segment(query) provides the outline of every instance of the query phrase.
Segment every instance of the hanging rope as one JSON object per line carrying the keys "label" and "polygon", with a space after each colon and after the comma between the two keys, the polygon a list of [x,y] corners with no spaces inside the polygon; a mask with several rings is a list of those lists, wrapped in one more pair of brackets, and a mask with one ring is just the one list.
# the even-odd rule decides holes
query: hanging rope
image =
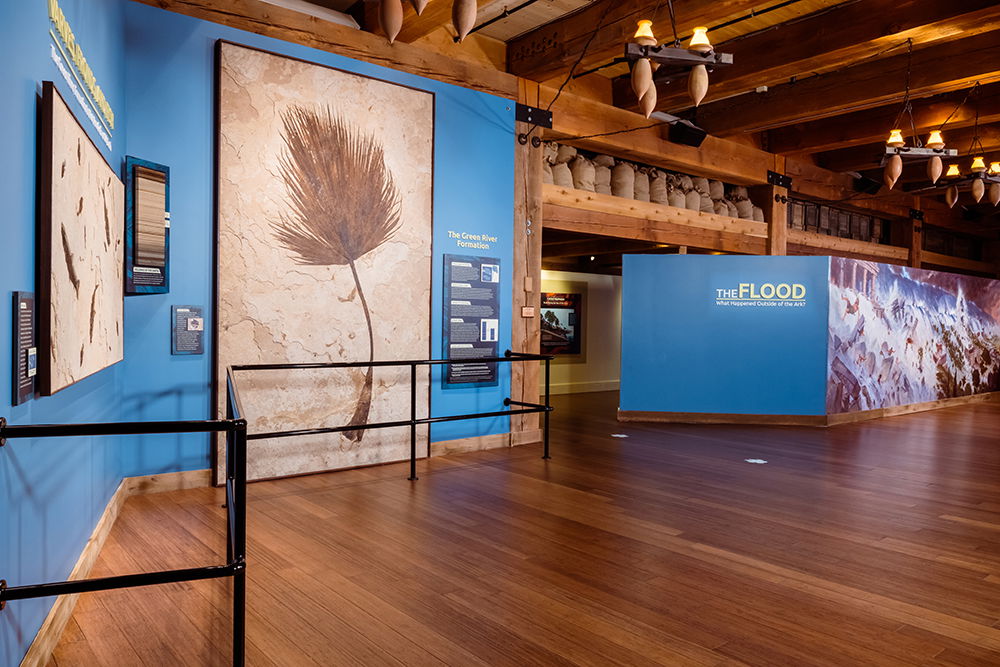
{"label": "hanging rope", "polygon": [[972,88],[975,93],[975,108],[974,131],[974,136],[970,145],[969,152],[969,156],[975,157],[975,149],[978,144],[979,154],[983,154],[985,152],[978,133],[979,127],[979,105],[980,97],[979,84],[978,83]]}
{"label": "hanging rope", "polygon": [[905,78],[905,86],[902,106],[893,123],[892,128],[896,129],[900,128],[904,114],[909,115],[911,129],[913,134],[912,138],[914,145],[918,148],[922,146],[919,138],[916,133],[915,124],[912,113],[912,105],[910,99],[911,78],[912,66],[912,39],[907,39],[907,62]]}
{"label": "hanging rope", "polygon": [[[672,30],[674,38],[674,44],[677,48],[681,46],[681,41],[679,37],[677,29],[675,11],[673,5],[672,0],[667,0]],[[658,3],[657,8],[654,12],[654,17],[659,8],[661,3]]]}

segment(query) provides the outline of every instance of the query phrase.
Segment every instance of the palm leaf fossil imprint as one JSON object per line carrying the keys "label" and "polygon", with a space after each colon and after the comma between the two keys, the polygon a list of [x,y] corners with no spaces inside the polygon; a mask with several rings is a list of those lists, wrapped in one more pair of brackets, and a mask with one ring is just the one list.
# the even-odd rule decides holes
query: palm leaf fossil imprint
{"label": "palm leaf fossil imprint", "polygon": [[[353,127],[328,107],[319,111],[294,105],[282,113],[284,146],[279,161],[279,170],[288,194],[288,210],[271,223],[273,232],[279,243],[290,252],[297,264],[315,266],[349,266],[367,324],[369,344],[369,362],[374,361],[374,335],[371,315],[357,270],[358,260],[387,242],[401,226],[401,199],[392,175],[386,166],[383,145],[378,139]],[[362,390],[354,413],[348,425],[355,426],[367,423],[372,401],[373,368],[368,365]],[[364,430],[344,431],[346,437],[358,444],[363,437]]]}

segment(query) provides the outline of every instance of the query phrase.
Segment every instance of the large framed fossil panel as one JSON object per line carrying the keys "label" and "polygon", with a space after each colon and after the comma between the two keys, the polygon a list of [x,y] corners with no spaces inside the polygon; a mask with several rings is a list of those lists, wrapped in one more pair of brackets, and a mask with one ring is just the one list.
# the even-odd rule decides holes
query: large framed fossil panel
{"label": "large framed fossil panel", "polygon": [[[433,181],[434,98],[432,93],[222,41],[217,48],[217,143],[218,177],[217,220],[216,387],[218,414],[224,414],[226,366],[232,364],[341,362],[429,358]],[[251,433],[392,421],[410,418],[410,370],[397,368],[241,372],[237,379]],[[249,477],[259,479],[403,460],[409,456],[409,430],[404,428],[249,441]],[[428,415],[428,373],[418,373],[418,417]],[[425,448],[427,430],[418,431]]]}
{"label": "large framed fossil panel", "polygon": [[123,275],[124,185],[78,121],[52,82],[45,81],[42,88],[40,171],[39,297],[38,320],[39,347],[38,390],[44,395],[50,395],[123,359]]}

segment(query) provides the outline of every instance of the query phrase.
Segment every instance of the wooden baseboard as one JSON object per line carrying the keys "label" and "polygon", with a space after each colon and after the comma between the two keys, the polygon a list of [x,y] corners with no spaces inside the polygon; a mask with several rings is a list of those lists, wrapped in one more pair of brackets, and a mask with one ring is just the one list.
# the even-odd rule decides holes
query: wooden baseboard
{"label": "wooden baseboard", "polygon": [[[123,506],[130,496],[209,486],[211,479],[211,470],[197,470],[124,478],[112,496],[67,580],[76,580],[88,577]],[[43,667],[48,664],[62,634],[74,611],[78,595],[63,595],[56,598],[46,618],[20,664],[24,667]]]}
{"label": "wooden baseboard", "polygon": [[822,415],[766,415],[744,414],[702,413],[692,413],[618,410],[618,420],[622,422],[684,423],[689,424],[721,424],[822,426],[826,425],[826,417]]}
{"label": "wooden baseboard", "polygon": [[542,429],[535,429],[533,430],[515,432],[511,433],[511,446],[517,446],[542,443],[543,437],[543,433]]}
{"label": "wooden baseboard", "polygon": [[888,417],[898,416],[939,409],[979,403],[1000,402],[1000,391],[974,395],[957,397],[921,403],[855,412],[826,415],[764,415],[632,411],[618,410],[618,421],[625,422],[708,424],[774,425],[817,426],[835,426]]}
{"label": "wooden baseboard", "polygon": [[439,456],[507,447],[511,446],[511,437],[509,433],[472,437],[431,443],[431,456]]}
{"label": "wooden baseboard", "polygon": [[886,417],[897,416],[939,409],[979,403],[1000,402],[1000,392],[990,392],[975,395],[956,397],[927,402],[863,411],[828,415],[827,422],[830,426],[857,422]]}

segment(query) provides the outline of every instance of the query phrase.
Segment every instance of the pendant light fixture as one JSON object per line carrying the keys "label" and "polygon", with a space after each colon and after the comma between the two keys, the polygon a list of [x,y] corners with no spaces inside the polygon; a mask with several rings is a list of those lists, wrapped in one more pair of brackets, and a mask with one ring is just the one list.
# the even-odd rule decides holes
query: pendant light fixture
{"label": "pendant light fixture", "polygon": [[457,33],[457,38],[460,43],[465,39],[475,26],[477,18],[478,8],[478,4],[477,0],[453,0],[452,11],[452,19],[454,27]]}
{"label": "pendant light fixture", "polygon": [[403,10],[401,0],[380,0],[379,11],[379,19],[381,27],[388,39],[390,44],[394,42],[402,27],[403,19]]}
{"label": "pendant light fixture", "polygon": [[631,64],[631,83],[643,114],[648,118],[656,109],[656,82],[666,83],[686,76],[688,80],[688,93],[695,107],[701,104],[707,93],[709,85],[709,72],[716,67],[730,65],[733,61],[732,54],[716,53],[708,37],[708,28],[699,26],[695,28],[686,49],[682,47],[682,43],[677,33],[676,18],[671,0],[667,0],[674,40],[670,45],[658,45],[652,31],[652,21],[648,19],[640,20],[632,42],[627,44],[625,50],[625,60]]}
{"label": "pendant light fixture", "polygon": [[[641,102],[649,89],[653,84],[653,75],[652,64],[649,58],[639,58],[632,64],[631,81],[633,91]],[[656,46],[656,40],[652,31],[652,20],[640,20],[634,38],[637,43],[644,46]]]}
{"label": "pendant light fixture", "polygon": [[[912,40],[907,40],[908,56],[903,103],[886,141],[886,156],[883,162],[884,167],[883,180],[890,191],[895,185],[902,173],[904,157],[910,159],[927,160],[926,173],[932,184],[936,184],[941,177],[943,169],[942,156],[957,156],[957,151],[946,149],[941,129],[932,130],[928,137],[926,144],[922,144],[917,133],[912,111],[910,91],[912,53]],[[909,148],[903,133],[903,122],[907,118],[912,132],[913,146]]]}
{"label": "pendant light fixture", "polygon": [[[950,208],[954,206],[959,196],[959,186],[967,185],[975,202],[980,203],[988,192],[989,202],[996,207],[1000,201],[1000,161],[991,161],[987,167],[984,148],[979,136],[979,101],[978,96],[980,84],[977,82],[969,92],[959,107],[965,104],[971,97],[975,96],[975,115],[973,137],[967,153],[971,158],[968,174],[963,174],[959,163],[950,163],[944,177],[948,182],[945,199]],[[942,142],[939,131],[934,131],[928,138],[927,147]]]}

